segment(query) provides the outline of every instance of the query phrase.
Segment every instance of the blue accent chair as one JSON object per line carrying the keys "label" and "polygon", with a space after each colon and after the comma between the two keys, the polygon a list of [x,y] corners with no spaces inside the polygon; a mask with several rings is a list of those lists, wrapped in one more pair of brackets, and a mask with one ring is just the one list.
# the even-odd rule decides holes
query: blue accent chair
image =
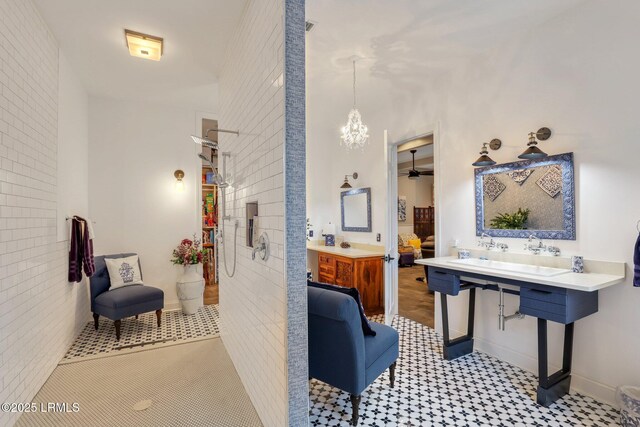
{"label": "blue accent chair", "polygon": [[359,312],[356,302],[351,296],[330,290],[308,287],[308,305],[309,333],[308,337],[309,355],[309,376],[350,393],[352,408],[352,425],[357,425],[359,416],[359,405],[362,392],[388,368],[390,373],[390,386],[394,387],[396,362],[399,352],[399,337],[396,330],[388,326],[371,321],[372,329],[376,331],[376,336],[367,336],[363,334]]}
{"label": "blue accent chair", "polygon": [[[117,341],[120,337],[121,319],[132,316],[136,317],[140,314],[152,311],[156,312],[158,328],[161,324],[161,317],[164,306],[164,294],[162,290],[154,287],[143,285],[131,285],[110,290],[110,280],[105,258],[119,258],[132,256],[137,254],[131,253],[95,256],[95,273],[90,279],[90,287],[91,309],[93,313],[95,330],[99,325],[99,316],[104,316],[114,321]],[[142,271],[140,266],[141,276]]]}

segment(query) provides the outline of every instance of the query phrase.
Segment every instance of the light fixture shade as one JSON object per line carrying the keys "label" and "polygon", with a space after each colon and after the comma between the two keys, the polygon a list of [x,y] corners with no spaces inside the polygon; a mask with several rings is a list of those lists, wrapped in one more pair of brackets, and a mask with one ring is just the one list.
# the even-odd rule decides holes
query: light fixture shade
{"label": "light fixture shade", "polygon": [[487,154],[483,154],[471,165],[478,167],[487,166],[491,166],[496,164],[496,162],[490,158]]}
{"label": "light fixture shade", "polygon": [[480,152],[480,156],[476,161],[472,163],[473,166],[478,167],[495,165],[496,163],[495,161],[488,156],[488,152],[487,147],[488,143],[483,143],[483,145]]}
{"label": "light fixture shade", "polygon": [[161,59],[163,52],[163,39],[160,37],[153,36],[125,29],[125,35],[128,49],[131,56],[158,61]]}
{"label": "light fixture shade", "polygon": [[342,129],[341,144],[343,143],[348,148],[361,148],[365,145],[369,138],[368,127],[362,123],[362,119],[359,112],[355,107],[349,112],[347,124]]}
{"label": "light fixture shade", "polygon": [[523,159],[538,159],[543,158],[548,156],[546,153],[541,150],[535,145],[530,145],[522,154],[518,156],[518,158]]}
{"label": "light fixture shade", "polygon": [[341,186],[340,188],[343,189],[351,189],[352,187],[349,183],[347,179],[345,179],[345,181]]}

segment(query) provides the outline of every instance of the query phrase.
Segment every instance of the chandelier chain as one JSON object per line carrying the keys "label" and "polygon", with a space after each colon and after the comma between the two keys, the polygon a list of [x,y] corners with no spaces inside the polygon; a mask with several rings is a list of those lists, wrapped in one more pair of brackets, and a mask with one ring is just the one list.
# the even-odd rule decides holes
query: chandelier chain
{"label": "chandelier chain", "polygon": [[354,109],[356,106],[356,69],[355,60],[353,60],[353,103]]}

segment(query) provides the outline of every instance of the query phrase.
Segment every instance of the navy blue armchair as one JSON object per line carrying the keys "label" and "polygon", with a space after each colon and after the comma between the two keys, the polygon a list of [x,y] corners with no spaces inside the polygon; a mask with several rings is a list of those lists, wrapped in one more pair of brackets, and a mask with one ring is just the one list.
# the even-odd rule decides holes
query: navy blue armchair
{"label": "navy blue armchair", "polygon": [[399,339],[397,331],[391,327],[371,321],[371,328],[376,332],[375,336],[364,335],[356,302],[351,296],[330,290],[308,287],[309,349],[309,376],[350,393],[352,408],[352,425],[357,425],[359,416],[359,405],[362,392],[388,368],[390,372],[390,386],[394,387],[396,362],[399,352]]}
{"label": "navy blue armchair", "polygon": [[[139,314],[152,311],[156,312],[158,328],[161,324],[161,317],[164,306],[164,294],[162,290],[154,287],[143,285],[131,285],[110,290],[110,280],[105,258],[121,258],[136,255],[132,253],[99,256],[95,257],[95,273],[90,279],[90,287],[91,309],[93,313],[95,330],[99,325],[99,319],[101,315],[114,321],[117,341],[120,337],[121,319],[133,316],[137,318]],[[140,268],[141,276],[143,270]]]}

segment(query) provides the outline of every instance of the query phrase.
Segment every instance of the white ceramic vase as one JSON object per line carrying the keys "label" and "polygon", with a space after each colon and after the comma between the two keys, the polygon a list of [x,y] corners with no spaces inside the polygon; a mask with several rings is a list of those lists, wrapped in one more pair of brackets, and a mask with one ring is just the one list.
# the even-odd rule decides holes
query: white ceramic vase
{"label": "white ceramic vase", "polygon": [[197,265],[191,265],[189,264],[184,266],[184,273],[177,281],[177,294],[180,301],[183,313],[188,315],[195,314],[199,308],[203,306],[204,279],[197,269]]}

